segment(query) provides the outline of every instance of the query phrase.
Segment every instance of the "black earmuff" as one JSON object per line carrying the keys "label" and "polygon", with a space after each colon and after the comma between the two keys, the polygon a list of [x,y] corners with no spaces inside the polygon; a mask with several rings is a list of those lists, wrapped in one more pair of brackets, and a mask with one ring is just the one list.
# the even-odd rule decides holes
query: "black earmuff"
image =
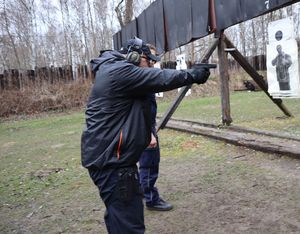
{"label": "black earmuff", "polygon": [[127,61],[135,65],[139,65],[139,64],[141,60],[142,49],[143,41],[140,39],[136,37],[132,40],[131,45],[129,45],[128,52],[126,57]]}
{"label": "black earmuff", "polygon": [[130,53],[129,51],[126,57],[127,61],[135,65],[139,65],[140,64],[141,56],[137,51],[131,51]]}

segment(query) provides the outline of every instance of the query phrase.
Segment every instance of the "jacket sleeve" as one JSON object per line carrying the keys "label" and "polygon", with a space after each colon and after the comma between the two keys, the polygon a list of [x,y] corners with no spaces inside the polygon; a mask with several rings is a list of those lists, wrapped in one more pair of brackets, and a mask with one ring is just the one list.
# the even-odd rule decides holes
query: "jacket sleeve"
{"label": "jacket sleeve", "polygon": [[193,79],[191,75],[185,71],[181,71],[170,69],[163,69],[163,70],[155,68],[141,68],[128,63],[115,69],[111,74],[112,88],[117,92],[130,94],[135,95],[145,95],[145,94],[161,92],[170,90],[191,84],[193,83]]}

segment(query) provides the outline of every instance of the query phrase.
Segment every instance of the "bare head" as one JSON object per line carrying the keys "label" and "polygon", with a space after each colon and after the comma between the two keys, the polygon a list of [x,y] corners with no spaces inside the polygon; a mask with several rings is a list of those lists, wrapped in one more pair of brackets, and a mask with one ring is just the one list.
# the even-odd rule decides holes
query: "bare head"
{"label": "bare head", "polygon": [[279,54],[282,54],[282,46],[281,45],[277,45],[277,47],[276,48]]}

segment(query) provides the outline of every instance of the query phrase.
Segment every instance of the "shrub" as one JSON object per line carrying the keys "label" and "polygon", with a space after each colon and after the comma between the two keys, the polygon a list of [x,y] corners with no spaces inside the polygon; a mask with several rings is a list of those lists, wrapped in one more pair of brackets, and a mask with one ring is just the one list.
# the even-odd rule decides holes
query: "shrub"
{"label": "shrub", "polygon": [[83,107],[86,103],[89,92],[91,85],[91,81],[87,80],[84,81],[80,80],[78,81],[74,81],[70,83],[45,84],[39,87],[26,87],[21,90],[5,90],[1,91],[0,96],[0,117],[8,117],[14,115],[29,115],[52,110],[63,110],[70,109],[76,107]]}

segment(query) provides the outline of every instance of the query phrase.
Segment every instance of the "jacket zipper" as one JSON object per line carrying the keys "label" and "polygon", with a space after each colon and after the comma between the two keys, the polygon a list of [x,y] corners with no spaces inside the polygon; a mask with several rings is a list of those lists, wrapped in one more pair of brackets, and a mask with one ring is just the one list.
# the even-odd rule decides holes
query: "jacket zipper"
{"label": "jacket zipper", "polygon": [[122,139],[123,137],[122,128],[120,132],[119,142],[117,150],[117,155],[118,161],[120,159],[121,151]]}

